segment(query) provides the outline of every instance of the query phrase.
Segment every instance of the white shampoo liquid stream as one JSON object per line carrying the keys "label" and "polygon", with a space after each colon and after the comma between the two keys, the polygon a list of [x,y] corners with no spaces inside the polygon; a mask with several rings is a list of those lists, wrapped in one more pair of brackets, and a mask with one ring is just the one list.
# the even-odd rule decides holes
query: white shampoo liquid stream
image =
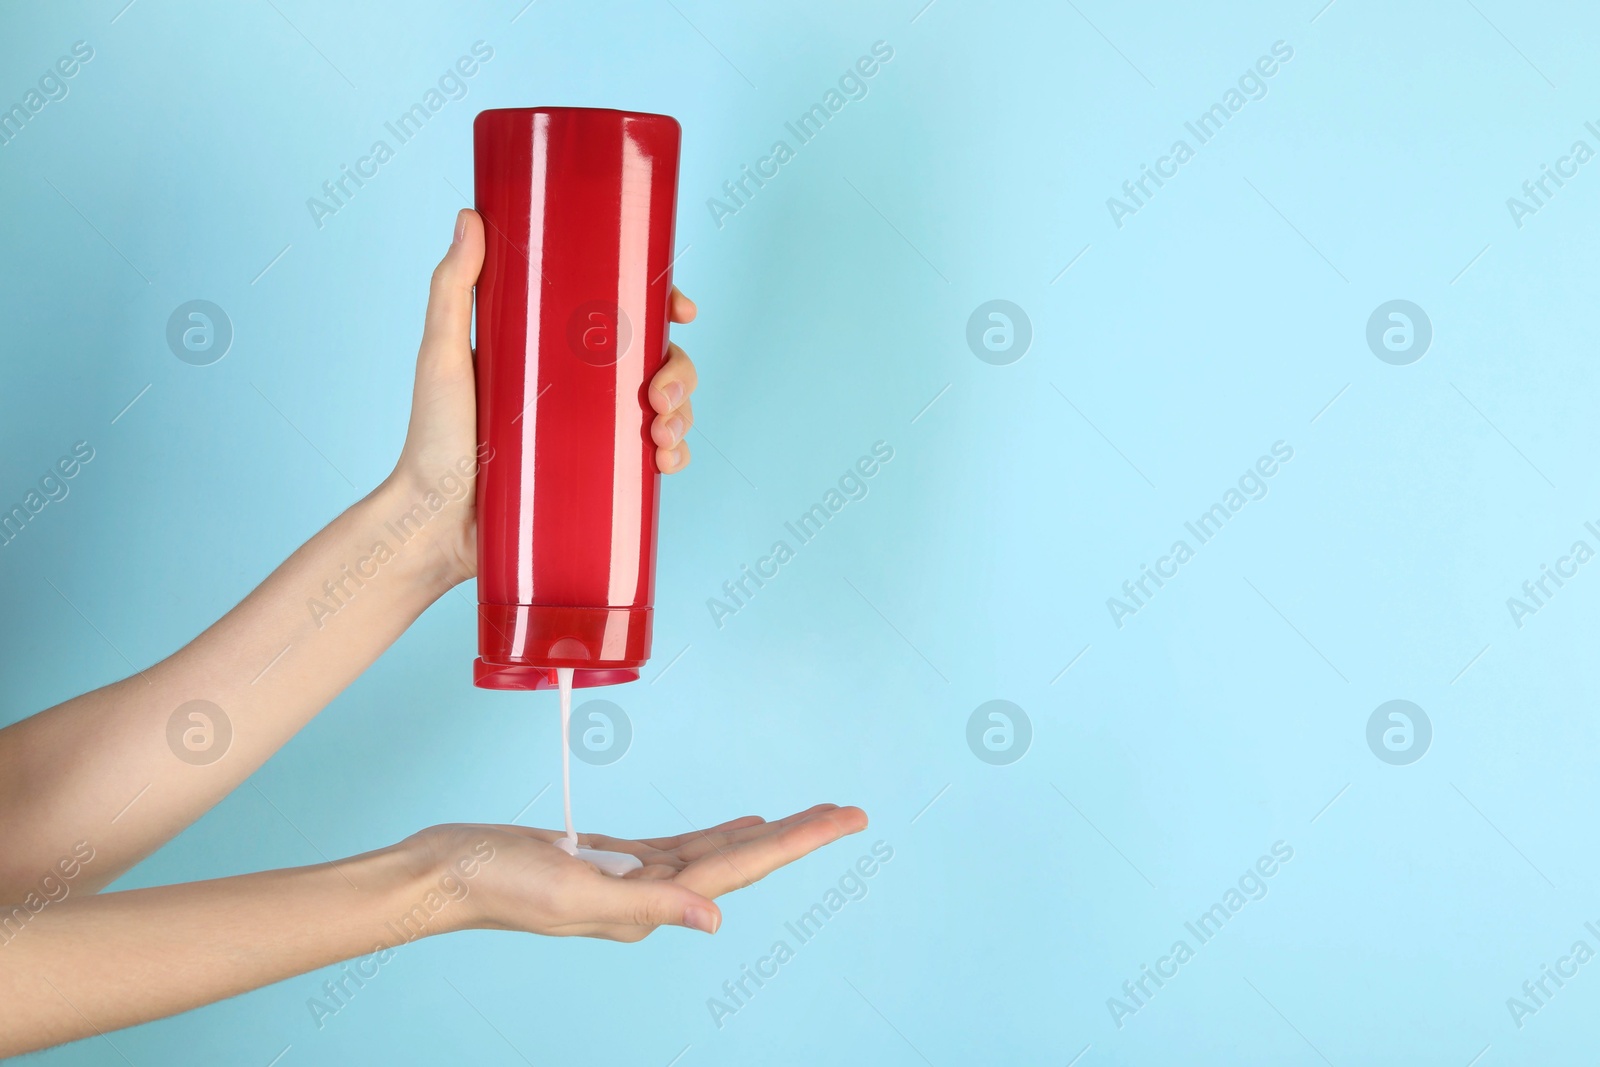
{"label": "white shampoo liquid stream", "polygon": [[570,855],[589,863],[604,873],[618,877],[643,866],[641,861],[631,854],[580,847],[573,822],[570,773],[570,720],[573,668],[556,668],[560,695],[562,775],[565,835],[554,843]]}

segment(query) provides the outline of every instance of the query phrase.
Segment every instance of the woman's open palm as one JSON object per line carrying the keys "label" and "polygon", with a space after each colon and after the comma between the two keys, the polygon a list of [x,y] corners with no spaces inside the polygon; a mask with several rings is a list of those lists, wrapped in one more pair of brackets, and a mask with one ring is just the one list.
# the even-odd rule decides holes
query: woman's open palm
{"label": "woman's open palm", "polygon": [[750,816],[677,836],[636,840],[580,833],[580,846],[632,854],[643,866],[620,878],[606,875],[554,845],[562,832],[511,825],[448,824],[422,831],[406,842],[444,870],[465,873],[462,858],[477,857],[465,884],[470,907],[461,911],[453,926],[519,930],[556,936],[588,936],[628,942],[640,940],[662,925],[683,925],[714,934],[722,919],[714,898],[757,882],[771,872],[867,825],[867,815],[859,808],[822,804],[773,822]]}

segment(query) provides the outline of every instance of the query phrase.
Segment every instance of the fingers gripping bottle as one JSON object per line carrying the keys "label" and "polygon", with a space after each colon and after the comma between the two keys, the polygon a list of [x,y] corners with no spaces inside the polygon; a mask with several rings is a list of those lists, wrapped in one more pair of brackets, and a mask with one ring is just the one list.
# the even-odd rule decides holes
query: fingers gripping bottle
{"label": "fingers gripping bottle", "polygon": [[650,653],[659,481],[647,388],[666,357],[680,136],[679,123],[667,116],[588,108],[515,108],[483,111],[474,123],[475,200],[484,222],[486,253],[477,286],[476,363],[478,436],[477,517],[479,648],[474,684],[495,689],[554,688],[557,668],[573,668],[577,688],[636,680]]}

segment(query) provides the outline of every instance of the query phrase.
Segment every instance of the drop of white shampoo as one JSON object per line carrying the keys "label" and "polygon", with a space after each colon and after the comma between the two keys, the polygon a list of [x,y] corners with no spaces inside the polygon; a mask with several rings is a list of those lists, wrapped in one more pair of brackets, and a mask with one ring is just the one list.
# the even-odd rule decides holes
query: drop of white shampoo
{"label": "drop of white shampoo", "polygon": [[570,778],[570,717],[573,668],[556,668],[560,695],[562,769],[565,835],[554,843],[570,855],[589,863],[605,874],[620,876],[643,866],[642,861],[631,854],[579,847],[573,823]]}

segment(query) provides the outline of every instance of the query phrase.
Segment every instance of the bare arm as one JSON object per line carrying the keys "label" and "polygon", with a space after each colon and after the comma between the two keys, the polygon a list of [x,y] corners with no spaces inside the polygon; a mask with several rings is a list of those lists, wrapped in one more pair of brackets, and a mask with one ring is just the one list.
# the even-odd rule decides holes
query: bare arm
{"label": "bare arm", "polygon": [[[457,928],[491,928],[636,941],[666,922],[713,932],[723,919],[714,899],[867,824],[860,809],[823,805],[770,824],[751,816],[700,832],[643,842],[584,837],[584,845],[634,853],[643,865],[625,878],[608,878],[550,843],[558,833],[521,827],[436,826],[389,848],[337,863],[119,893],[93,894],[225,796],[369,664],[437,597],[476,572],[472,494],[475,471],[474,389],[469,336],[473,286],[483,252],[482,225],[467,210],[432,285],[405,450],[391,478],[304,545],[215,626],[155,667],[0,730],[0,975],[0,1054],[16,1053],[172,1014],[316,968]],[[657,465],[668,474],[684,467],[695,370],[674,345],[651,387]],[[694,306],[675,293],[673,322],[689,322]]]}
{"label": "bare arm", "polygon": [[[474,212],[459,215],[454,240],[433,276],[405,449],[391,477],[301,547],[235,608],[175,655],[132,677],[62,703],[0,731],[0,900],[17,900],[54,872],[81,841],[95,853],[73,883],[88,890],[102,888],[191,823],[244,780],[384,651],[431,602],[476,571],[473,499],[476,462],[475,397],[470,336],[472,293],[484,250],[482,224]],[[658,467],[669,474],[685,466],[695,368],[676,345],[651,388]],[[672,319],[687,323],[694,315],[693,304],[675,292]]]}
{"label": "bare arm", "polygon": [[403,915],[424,892],[424,878],[393,849],[327,865],[268,872],[190,884],[68,898],[24,920],[11,918],[0,938],[0,1055],[8,1056],[169,1015],[398,942],[383,924]]}
{"label": "bare arm", "polygon": [[[174,655],[139,674],[78,697],[0,731],[0,899],[13,899],[36,884],[81,840],[94,851],[74,886],[101,888],[187,826],[236,787],[381,654],[452,581],[447,560],[421,536],[404,545],[387,527],[409,510],[406,492],[395,483],[386,483],[307,542],[227,615]],[[361,565],[385,542],[395,553],[387,563]],[[333,597],[323,586],[336,582]]]}
{"label": "bare arm", "polygon": [[672,838],[630,842],[582,835],[584,845],[631,852],[644,866],[622,879],[605,876],[551,844],[560,832],[513,826],[450,825],[430,828],[393,847],[328,864],[179,885],[69,898],[31,910],[0,905],[0,1056],[7,1056],[163,1017],[353,957],[376,956],[356,970],[387,962],[390,952],[421,937],[472,927],[638,941],[662,924],[680,925],[714,933],[722,919],[714,899],[867,824],[860,809],[821,805],[773,823],[750,817]]}
{"label": "bare arm", "polygon": [[[104,895],[92,893],[161,845],[242,781],[371,662],[436,598],[476,572],[472,505],[476,455],[470,326],[471,292],[483,251],[481,223],[465,211],[451,249],[434,275],[406,446],[393,475],[302,547],[229,614],[172,657],[141,673],[0,730],[0,903],[0,971],[0,1055],[29,1050],[168,1015],[341,960],[392,949],[417,937],[470,927],[635,940],[668,923],[714,932],[722,919],[715,898],[866,824],[860,810],[824,805],[771,824],[749,816],[707,831],[644,842],[585,837],[588,846],[633,852],[643,865],[623,880],[605,876],[551,844],[557,833],[520,827],[446,826],[423,831],[396,846],[332,864]],[[685,466],[695,370],[674,345],[651,390],[658,467],[669,474]],[[675,293],[673,321],[689,322],[694,306]]]}

